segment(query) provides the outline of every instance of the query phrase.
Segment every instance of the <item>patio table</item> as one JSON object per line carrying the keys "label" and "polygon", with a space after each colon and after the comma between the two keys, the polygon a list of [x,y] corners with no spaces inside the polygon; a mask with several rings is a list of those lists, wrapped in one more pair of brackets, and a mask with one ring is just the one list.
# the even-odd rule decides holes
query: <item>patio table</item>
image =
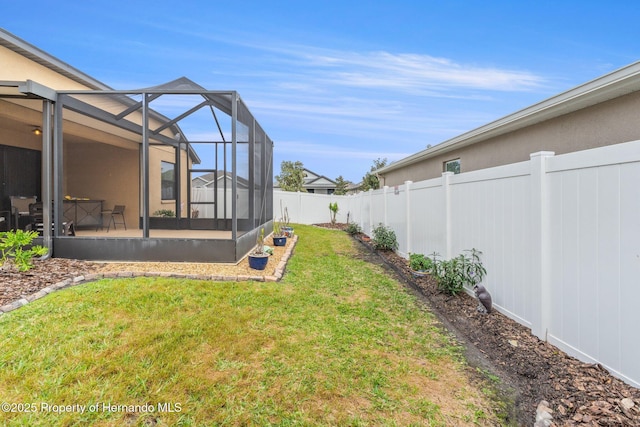
{"label": "patio table", "polygon": [[66,221],[73,221],[75,227],[93,227],[100,226],[102,223],[103,200],[81,199],[63,200],[63,216]]}

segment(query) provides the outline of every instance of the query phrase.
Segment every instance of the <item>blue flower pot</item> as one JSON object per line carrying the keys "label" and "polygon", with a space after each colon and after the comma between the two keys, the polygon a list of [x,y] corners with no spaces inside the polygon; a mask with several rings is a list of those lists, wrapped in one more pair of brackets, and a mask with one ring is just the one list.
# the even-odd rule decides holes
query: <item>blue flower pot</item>
{"label": "blue flower pot", "polygon": [[265,269],[269,259],[268,255],[261,256],[257,256],[249,255],[248,258],[250,268],[258,270],[263,270]]}
{"label": "blue flower pot", "polygon": [[273,237],[273,242],[274,246],[285,246],[286,244],[287,237],[286,236],[283,236],[279,237]]}

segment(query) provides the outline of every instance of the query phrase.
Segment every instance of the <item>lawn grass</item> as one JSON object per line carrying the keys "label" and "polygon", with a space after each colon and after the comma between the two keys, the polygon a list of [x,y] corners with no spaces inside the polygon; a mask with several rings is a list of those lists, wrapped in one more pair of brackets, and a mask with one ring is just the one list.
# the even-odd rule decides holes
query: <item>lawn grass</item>
{"label": "lawn grass", "polygon": [[[211,282],[166,278],[105,279],[60,291],[0,317],[0,400],[14,405],[8,409],[38,412],[0,412],[0,422],[6,425],[42,426],[59,425],[345,425],[497,425],[494,400],[468,379],[460,349],[412,295],[378,267],[358,259],[353,241],[343,232],[296,225],[300,239],[282,282]],[[85,412],[54,412],[54,405],[85,405]]]}

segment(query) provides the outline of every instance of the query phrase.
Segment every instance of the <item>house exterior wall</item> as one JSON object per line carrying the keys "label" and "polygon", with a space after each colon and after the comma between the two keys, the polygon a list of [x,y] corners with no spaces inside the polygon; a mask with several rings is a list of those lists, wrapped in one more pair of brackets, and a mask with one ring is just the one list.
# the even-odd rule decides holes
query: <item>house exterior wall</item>
{"label": "house exterior wall", "polygon": [[63,183],[63,193],[72,197],[84,197],[96,200],[103,200],[103,209],[111,209],[117,204],[126,206],[125,213],[125,220],[128,227],[137,227],[139,210],[139,163],[137,150],[131,150],[104,144],[66,144],[64,152],[65,172]]}
{"label": "house exterior wall", "polygon": [[323,187],[321,188],[310,187],[306,187],[307,191],[311,193],[320,194],[332,194],[329,191],[329,189]]}
{"label": "house exterior wall", "polygon": [[[175,200],[162,200],[161,195],[161,161],[173,164],[176,168],[174,149],[167,147],[162,147],[154,146],[150,148],[149,182],[150,200],[150,215],[159,210],[171,210],[177,213],[177,205]],[[187,194],[189,182],[188,172],[187,170],[190,166],[190,161],[188,164],[188,157],[185,151],[181,151],[181,186],[180,190],[181,196],[181,202],[182,218],[190,217],[187,211]]]}
{"label": "house exterior wall", "polygon": [[0,80],[17,81],[22,81],[29,79],[54,89],[79,90],[88,89],[87,87],[79,83],[29,59],[3,46],[0,46],[0,62],[2,66],[0,70]]}
{"label": "house exterior wall", "polygon": [[640,106],[640,92],[635,92],[630,94],[617,98],[515,131],[468,146],[452,150],[446,153],[385,173],[381,177],[382,185],[392,186],[399,185],[407,181],[419,181],[437,177],[442,174],[444,162],[460,158],[462,172],[466,172],[528,160],[530,153],[540,151],[551,151],[561,154],[640,139],[640,122],[637,117]]}

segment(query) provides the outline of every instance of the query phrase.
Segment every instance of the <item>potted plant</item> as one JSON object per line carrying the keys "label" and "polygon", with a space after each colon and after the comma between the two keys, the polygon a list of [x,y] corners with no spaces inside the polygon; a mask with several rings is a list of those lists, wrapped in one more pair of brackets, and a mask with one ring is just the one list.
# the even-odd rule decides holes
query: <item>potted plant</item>
{"label": "potted plant", "polygon": [[409,266],[414,276],[419,277],[426,276],[431,270],[433,266],[433,261],[429,258],[422,254],[416,253],[411,253],[409,256]]}
{"label": "potted plant", "polygon": [[264,228],[261,228],[256,241],[256,245],[253,250],[249,253],[248,258],[250,268],[258,270],[265,270],[268,260],[269,254],[264,244]]}
{"label": "potted plant", "polygon": [[293,228],[289,226],[289,221],[290,221],[288,213],[287,207],[284,207],[282,219],[283,223],[281,226],[281,229],[283,233],[286,237],[293,237],[293,233],[294,229]]}
{"label": "potted plant", "polygon": [[273,238],[272,236],[274,246],[285,246],[286,244],[287,237],[284,233],[282,229],[282,223],[279,221],[274,221],[273,234]]}

